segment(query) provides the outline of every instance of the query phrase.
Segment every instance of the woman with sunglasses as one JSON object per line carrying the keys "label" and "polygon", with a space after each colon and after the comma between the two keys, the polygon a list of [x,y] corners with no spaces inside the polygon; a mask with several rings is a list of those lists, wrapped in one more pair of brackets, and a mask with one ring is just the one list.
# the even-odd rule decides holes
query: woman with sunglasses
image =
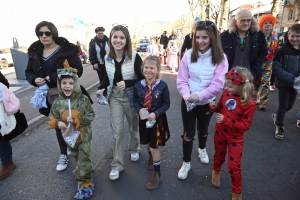
{"label": "woman with sunglasses", "polygon": [[[50,112],[51,104],[58,97],[57,86],[57,69],[64,67],[63,63],[67,58],[69,65],[78,70],[78,74],[79,78],[83,73],[83,69],[81,61],[77,54],[78,54],[78,48],[73,44],[68,42],[68,40],[62,37],[58,37],[58,31],[54,24],[46,21],[41,21],[35,28],[35,33],[39,40],[35,42],[29,47],[28,51],[28,55],[29,59],[25,73],[27,81],[32,85],[36,87],[39,87],[45,84],[50,88],[48,94],[51,102],[50,103],[47,97],[47,108],[38,109],[40,113],[46,116],[48,116]],[[60,149],[60,155],[56,170],[59,171],[66,169],[68,163],[68,159],[67,146],[62,136],[60,129],[56,128],[56,134]],[[82,93],[89,97],[87,92],[81,85]]]}
{"label": "woman with sunglasses", "polygon": [[198,150],[201,163],[205,164],[209,163],[209,158],[206,149],[206,143],[208,135],[208,128],[211,117],[213,113],[210,110],[209,103],[215,100],[217,94],[220,92],[224,85],[225,81],[224,76],[228,69],[228,62],[224,53],[223,55],[221,42],[218,30],[214,23],[210,21],[201,21],[196,24],[196,29],[192,41],[192,48],[187,51],[182,58],[177,78],[177,88],[182,97],[181,108],[183,127],[182,143],[183,155],[183,164],[178,173],[178,179],[186,179],[191,166],[191,157],[193,146],[193,142],[195,134],[195,126],[197,120],[198,142]]}
{"label": "woman with sunglasses", "polygon": [[105,58],[106,75],[96,94],[98,95],[100,90],[110,86],[110,92],[108,99],[110,106],[110,118],[113,140],[113,160],[111,164],[112,169],[108,177],[112,180],[115,180],[119,178],[119,174],[124,168],[124,150],[123,146],[124,142],[124,117],[126,116],[130,138],[129,150],[131,153],[131,160],[136,162],[139,158],[140,144],[139,137],[139,118],[138,114],[133,106],[133,94],[134,84],[138,81],[144,79],[144,77],[141,72],[142,60],[140,56],[136,52],[132,51],[131,41],[129,32],[126,26],[122,25],[116,25],[111,30],[109,38],[109,50]]}

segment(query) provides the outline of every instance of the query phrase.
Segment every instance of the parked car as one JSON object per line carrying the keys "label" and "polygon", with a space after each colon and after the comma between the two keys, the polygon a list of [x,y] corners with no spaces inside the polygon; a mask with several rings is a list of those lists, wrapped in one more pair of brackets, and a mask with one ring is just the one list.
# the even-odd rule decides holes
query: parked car
{"label": "parked car", "polygon": [[142,51],[147,51],[147,48],[150,44],[150,40],[148,39],[141,39],[137,42],[136,46],[136,50],[137,52]]}
{"label": "parked car", "polygon": [[0,69],[5,69],[14,65],[13,64],[12,56],[9,50],[5,49],[1,50],[0,51]]}

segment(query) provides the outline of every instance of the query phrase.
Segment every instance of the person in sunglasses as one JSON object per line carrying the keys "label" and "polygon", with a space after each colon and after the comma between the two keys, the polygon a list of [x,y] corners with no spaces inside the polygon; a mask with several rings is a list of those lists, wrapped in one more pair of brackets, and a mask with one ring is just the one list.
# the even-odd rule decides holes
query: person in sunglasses
{"label": "person in sunglasses", "polygon": [[225,53],[227,57],[229,64],[229,69],[238,66],[244,67],[250,70],[255,80],[256,80],[256,76],[265,60],[267,53],[267,48],[265,36],[263,32],[258,27],[256,19],[254,19],[251,12],[247,10],[242,10],[236,14],[234,18],[231,22],[227,30],[221,33],[222,46]]}
{"label": "person in sunglasses", "polygon": [[198,141],[198,150],[200,161],[201,163],[205,164],[209,163],[209,158],[206,149],[206,143],[208,135],[208,127],[213,113],[210,110],[209,103],[213,101],[218,93],[222,90],[225,82],[224,76],[228,69],[228,62],[226,56],[222,50],[220,37],[216,25],[210,21],[201,21],[196,24],[195,30],[192,42],[192,48],[187,51],[182,58],[177,78],[177,87],[179,92],[182,97],[181,106],[181,111],[183,126],[182,144],[183,156],[183,163],[178,173],[178,179],[186,179],[191,168],[191,157],[193,146],[193,142],[196,130],[195,129],[196,123],[197,121]]}
{"label": "person in sunglasses", "polygon": [[[28,56],[29,58],[25,72],[26,79],[32,86],[39,87],[45,84],[47,84],[49,88],[47,102],[47,108],[38,109],[42,115],[48,116],[50,112],[51,104],[54,100],[58,98],[57,81],[57,69],[64,68],[63,63],[67,58],[69,65],[78,70],[78,74],[79,78],[83,73],[83,69],[81,61],[78,55],[78,48],[75,44],[69,43],[67,39],[62,37],[58,37],[58,31],[56,27],[53,23],[46,21],[41,21],[35,28],[35,33],[39,40],[31,44],[28,50]],[[56,170],[59,171],[66,169],[68,162],[68,152],[67,146],[64,140],[60,129],[56,128],[55,130],[60,149],[60,155]],[[81,86],[82,93],[88,97],[92,103],[91,99],[86,90]]]}
{"label": "person in sunglasses", "polygon": [[110,180],[115,180],[119,178],[119,173],[124,170],[124,117],[126,117],[128,125],[128,130],[130,135],[129,150],[131,154],[131,161],[135,162],[139,160],[140,145],[139,128],[139,118],[138,114],[133,106],[133,102],[134,84],[144,78],[144,77],[141,71],[142,63],[142,59],[136,52],[132,50],[132,45],[129,31],[125,25],[114,25],[109,36],[109,50],[105,58],[106,75],[96,94],[99,95],[100,90],[110,86],[110,93],[108,97],[108,101],[110,106],[110,120],[112,132],[113,146],[113,160],[111,164],[112,169],[109,175]]}

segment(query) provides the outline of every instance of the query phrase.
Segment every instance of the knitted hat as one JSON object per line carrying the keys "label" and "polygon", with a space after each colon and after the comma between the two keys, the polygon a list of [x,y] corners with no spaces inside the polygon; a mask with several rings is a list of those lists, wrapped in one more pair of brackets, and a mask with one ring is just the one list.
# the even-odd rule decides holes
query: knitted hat
{"label": "knitted hat", "polygon": [[266,21],[270,21],[271,22],[273,27],[274,27],[274,24],[275,26],[277,20],[276,19],[275,17],[270,14],[266,14],[266,15],[261,16],[259,21],[258,24],[259,28],[262,30],[263,25]]}

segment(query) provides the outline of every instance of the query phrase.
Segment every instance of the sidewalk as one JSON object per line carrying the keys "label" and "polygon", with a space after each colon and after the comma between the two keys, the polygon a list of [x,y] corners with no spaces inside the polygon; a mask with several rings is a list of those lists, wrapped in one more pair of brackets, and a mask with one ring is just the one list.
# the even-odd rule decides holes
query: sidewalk
{"label": "sidewalk", "polygon": [[[15,95],[19,98],[21,103],[20,107],[20,111],[24,113],[27,119],[28,123],[28,127],[25,132],[29,131],[33,128],[47,120],[47,118],[39,113],[38,109],[34,108],[30,105],[30,100],[32,96],[33,96],[36,89],[37,88],[33,86],[28,83],[27,80],[18,80],[16,76],[15,69],[14,67],[9,67],[9,68],[2,70],[1,71],[3,75],[7,78],[10,85],[10,90],[15,93]],[[92,68],[93,67],[89,64],[84,64],[83,67],[83,74],[80,78],[80,82],[82,86],[86,88],[87,92],[88,91],[92,88],[97,85],[99,85],[99,81],[98,76]]]}

